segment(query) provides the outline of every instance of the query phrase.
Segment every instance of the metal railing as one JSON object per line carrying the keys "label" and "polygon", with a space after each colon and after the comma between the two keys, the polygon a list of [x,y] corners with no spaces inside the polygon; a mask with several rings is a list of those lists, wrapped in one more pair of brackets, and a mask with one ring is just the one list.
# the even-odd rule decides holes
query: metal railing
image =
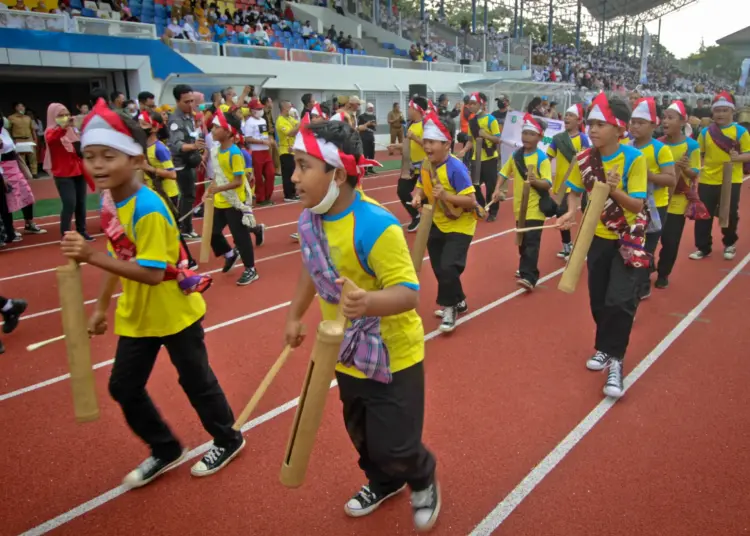
{"label": "metal railing", "polygon": [[219,46],[217,42],[197,41],[193,41],[182,39],[172,39],[171,42],[172,48],[180,53],[213,56],[219,56]]}
{"label": "metal railing", "polygon": [[288,61],[287,49],[270,47],[236,44],[224,44],[224,55],[228,57],[238,57],[252,59],[272,60],[283,61]]}
{"label": "metal railing", "polygon": [[409,59],[391,58],[391,68],[399,69],[418,70],[426,71],[430,70],[430,62],[420,61],[416,61]]}
{"label": "metal railing", "polygon": [[75,24],[75,31],[80,34],[147,39],[155,39],[157,38],[155,25],[151,24],[119,21],[104,19],[81,17],[74,18]]}
{"label": "metal railing", "polygon": [[0,12],[0,28],[61,32],[66,32],[66,17],[62,15],[20,11],[12,10],[4,10]]}
{"label": "metal railing", "polygon": [[289,60],[295,62],[303,62],[324,64],[341,65],[344,63],[343,54],[308,50],[289,49],[288,54]]}
{"label": "metal railing", "polygon": [[366,67],[389,68],[390,64],[389,58],[372,56],[345,54],[345,65]]}
{"label": "metal railing", "polygon": [[462,66],[457,63],[439,62],[435,62],[430,64],[430,70],[436,72],[441,72],[462,73]]}

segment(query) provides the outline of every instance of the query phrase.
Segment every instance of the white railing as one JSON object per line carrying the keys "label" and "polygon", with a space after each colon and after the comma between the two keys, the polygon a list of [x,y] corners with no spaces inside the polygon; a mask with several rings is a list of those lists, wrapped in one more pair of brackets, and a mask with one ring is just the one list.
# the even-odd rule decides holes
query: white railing
{"label": "white railing", "polygon": [[218,56],[219,54],[220,48],[218,43],[209,41],[195,41],[180,39],[172,39],[171,42],[173,49],[181,53],[212,56]]}
{"label": "white railing", "polygon": [[75,17],[75,31],[81,34],[120,37],[150,39],[156,39],[156,29],[153,24],[139,23],[82,17]]}
{"label": "white railing", "polygon": [[287,50],[283,48],[267,47],[250,45],[234,44],[224,44],[224,55],[228,57],[239,57],[251,59],[275,60],[288,61]]}
{"label": "white railing", "polygon": [[461,65],[457,63],[439,62],[432,62],[430,65],[430,70],[437,72],[445,72],[460,73],[462,72]]}
{"label": "white railing", "polygon": [[290,49],[288,52],[290,61],[297,62],[302,62],[326,64],[343,65],[343,54],[323,52],[319,51],[303,50]]}
{"label": "white railing", "polygon": [[416,70],[421,70],[425,71],[429,70],[429,62],[421,61],[414,61],[410,59],[391,58],[391,68],[403,69]]}
{"label": "white railing", "polygon": [[383,68],[390,68],[390,63],[389,58],[372,56],[345,54],[345,64],[352,66],[372,67]]}
{"label": "white railing", "polygon": [[4,10],[0,12],[0,28],[19,29],[60,32],[66,32],[66,17],[62,15],[20,11],[12,10]]}
{"label": "white railing", "polygon": [[462,65],[462,73],[478,73],[480,74],[484,72],[486,66],[482,64],[470,64],[466,65]]}

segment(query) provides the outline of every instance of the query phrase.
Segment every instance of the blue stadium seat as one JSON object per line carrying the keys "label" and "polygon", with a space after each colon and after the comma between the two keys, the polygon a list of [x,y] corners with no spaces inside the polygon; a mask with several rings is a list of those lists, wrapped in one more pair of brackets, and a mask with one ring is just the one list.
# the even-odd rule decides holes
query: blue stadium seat
{"label": "blue stadium seat", "polygon": [[352,50],[350,49],[345,49],[344,52],[346,54],[352,55],[350,54],[352,54]]}
{"label": "blue stadium seat", "polygon": [[97,16],[96,12],[92,10],[87,8],[83,8],[81,13],[83,17],[97,18]]}
{"label": "blue stadium seat", "polygon": [[71,0],[70,4],[72,9],[82,10],[83,7],[82,2],[81,0]]}
{"label": "blue stadium seat", "polygon": [[345,51],[341,48],[338,48],[337,51],[339,54],[343,54],[344,52]]}
{"label": "blue stadium seat", "polygon": [[395,44],[391,43],[382,43],[382,48],[386,49],[395,50]]}
{"label": "blue stadium seat", "polygon": [[153,23],[154,21],[153,17],[154,16],[150,15],[143,14],[140,18],[142,23]]}

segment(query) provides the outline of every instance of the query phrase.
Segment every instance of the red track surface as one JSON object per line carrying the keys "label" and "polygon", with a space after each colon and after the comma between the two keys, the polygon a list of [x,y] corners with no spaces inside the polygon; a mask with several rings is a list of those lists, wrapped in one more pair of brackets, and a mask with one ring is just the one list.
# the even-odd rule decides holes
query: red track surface
{"label": "red track surface", "polygon": [[[5,342],[8,351],[0,360],[0,419],[5,467],[0,477],[0,535],[26,531],[97,499],[54,531],[60,534],[296,534],[315,532],[331,534],[408,534],[413,532],[406,494],[366,519],[352,520],[343,515],[343,503],[363,482],[342,424],[336,390],[332,389],[305,486],[287,491],[277,478],[294,410],[288,403],[298,396],[310,348],[309,342],[292,356],[264,397],[255,416],[273,412],[245,434],[249,445],[228,469],[208,479],[192,479],[185,464],[143,490],[106,495],[147,453],[128,430],[117,407],[107,396],[108,364],[95,372],[102,414],[98,423],[75,425],[72,416],[68,381],[39,384],[67,372],[62,346],[51,345],[29,355],[25,345],[60,334],[55,281],[53,267],[60,262],[55,244],[1,254],[0,279],[3,294],[29,299],[29,316]],[[739,274],[720,295],[542,482],[500,527],[498,534],[736,534],[747,529],[748,445],[746,360],[750,334],[735,320],[748,310],[750,277]],[[600,401],[604,375],[585,371],[584,362],[591,350],[593,325],[589,314],[585,284],[572,297],[557,291],[554,277],[531,295],[517,295],[470,319],[450,336],[433,336],[427,344],[428,397],[424,440],[437,456],[444,503],[435,534],[468,534]],[[242,408],[280,351],[283,323],[299,264],[290,224],[269,230],[267,244],[255,251],[261,280],[242,290],[233,284],[240,273],[215,274],[216,283],[208,293],[207,340],[212,364],[236,412]],[[726,262],[718,255],[697,263],[685,259],[692,248],[692,225],[688,225],[670,290],[658,291],[640,307],[626,365],[628,372],[656,346],[742,259],[750,242],[742,237],[736,262]],[[491,237],[513,227],[509,203],[505,203],[497,223],[479,225],[463,280],[472,312],[516,291],[513,275],[518,261],[512,233]],[[148,388],[168,421],[187,447],[195,448],[209,440],[176,381],[176,374],[166,358],[159,361]],[[436,285],[427,262],[422,275],[421,313],[428,333],[438,326],[432,314]],[[558,233],[548,231],[543,238],[540,266],[543,276],[561,268]],[[268,227],[296,221],[299,205],[285,205],[257,212]],[[381,203],[395,201],[395,173],[364,183]],[[108,334],[92,342],[93,361],[104,364],[112,357],[116,338]],[[101,275],[84,266],[86,299],[94,298]],[[397,202],[386,205],[405,222],[406,214]],[[320,316],[313,307],[306,321],[314,327]],[[220,265],[215,259],[200,269],[213,270]],[[55,240],[48,235],[23,244]],[[2,280],[31,271],[43,273]],[[743,219],[740,235],[750,230]],[[8,394],[32,386],[28,392]]]}

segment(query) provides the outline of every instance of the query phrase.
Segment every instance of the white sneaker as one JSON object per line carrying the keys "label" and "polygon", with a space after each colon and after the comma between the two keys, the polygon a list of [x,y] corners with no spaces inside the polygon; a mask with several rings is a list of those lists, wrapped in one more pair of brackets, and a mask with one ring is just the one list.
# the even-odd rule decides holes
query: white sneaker
{"label": "white sneaker", "polygon": [[619,398],[623,396],[624,392],[622,373],[623,365],[622,360],[614,358],[609,360],[609,369],[607,381],[603,389],[604,395],[614,398]]}
{"label": "white sneaker", "polygon": [[689,255],[690,260],[700,260],[711,255],[710,254],[704,254],[701,250],[697,250]]}
{"label": "white sneaker", "polygon": [[412,492],[411,497],[411,501],[413,513],[413,519],[416,530],[422,532],[430,530],[436,522],[438,517],[441,505],[441,498],[439,486],[436,481],[423,491]]}
{"label": "white sneaker", "polygon": [[736,247],[737,246],[734,245],[725,247],[723,256],[725,260],[732,260],[735,258],[736,254]]}

